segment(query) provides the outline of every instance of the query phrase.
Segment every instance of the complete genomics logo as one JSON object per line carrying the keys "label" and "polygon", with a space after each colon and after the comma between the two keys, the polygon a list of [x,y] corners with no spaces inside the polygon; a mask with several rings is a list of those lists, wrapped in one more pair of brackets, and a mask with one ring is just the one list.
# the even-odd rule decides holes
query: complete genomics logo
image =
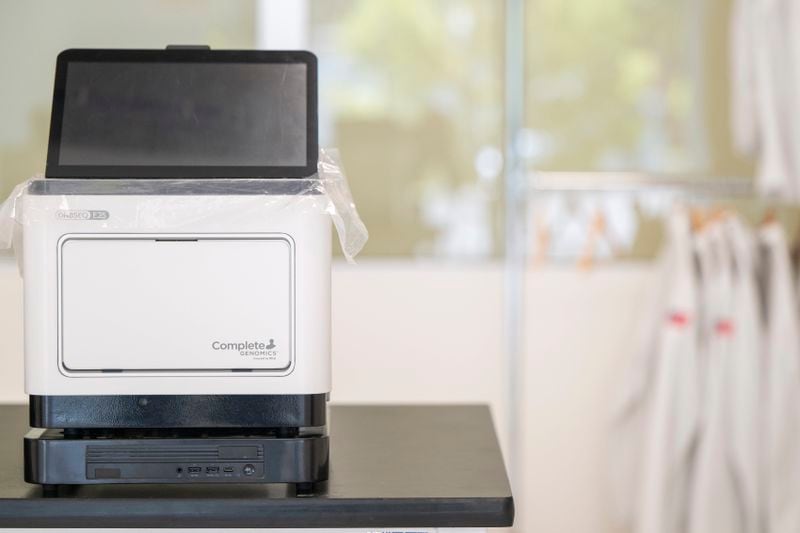
{"label": "complete genomics logo", "polygon": [[212,349],[216,351],[237,351],[242,356],[253,356],[258,357],[273,356],[277,356],[276,345],[273,339],[269,339],[269,343],[262,341],[228,342],[214,341],[211,345]]}

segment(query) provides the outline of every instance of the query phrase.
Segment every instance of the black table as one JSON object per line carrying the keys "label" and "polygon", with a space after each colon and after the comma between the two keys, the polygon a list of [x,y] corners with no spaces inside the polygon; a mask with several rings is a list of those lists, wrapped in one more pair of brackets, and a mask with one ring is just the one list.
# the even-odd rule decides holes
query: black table
{"label": "black table", "polygon": [[120,485],[68,487],[56,497],[44,497],[41,488],[23,481],[22,439],[28,428],[27,406],[0,406],[0,527],[172,527],[279,528],[500,527],[512,525],[514,512],[513,501],[489,411],[485,406],[335,406],[330,409],[331,459],[330,479],[323,495],[295,498],[285,486],[241,485]]}

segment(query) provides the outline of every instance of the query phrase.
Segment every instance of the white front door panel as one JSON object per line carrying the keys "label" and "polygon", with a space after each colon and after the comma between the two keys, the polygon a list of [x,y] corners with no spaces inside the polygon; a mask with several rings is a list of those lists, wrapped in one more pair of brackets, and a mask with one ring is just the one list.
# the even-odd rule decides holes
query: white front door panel
{"label": "white front door panel", "polygon": [[180,372],[240,370],[287,372],[293,360],[294,326],[294,253],[292,241],[283,235],[98,235],[67,235],[59,241],[59,355],[65,372],[135,371]]}

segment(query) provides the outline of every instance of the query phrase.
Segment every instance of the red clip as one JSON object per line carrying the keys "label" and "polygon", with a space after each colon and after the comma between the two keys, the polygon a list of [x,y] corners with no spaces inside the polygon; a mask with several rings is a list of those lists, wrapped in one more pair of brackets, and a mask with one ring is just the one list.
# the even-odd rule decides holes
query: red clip
{"label": "red clip", "polygon": [[689,324],[689,319],[688,315],[682,312],[673,312],[669,314],[668,318],[669,324],[680,327],[684,327]]}
{"label": "red clip", "polygon": [[715,331],[720,335],[727,336],[731,336],[734,331],[734,327],[733,322],[729,319],[721,319],[716,324]]}

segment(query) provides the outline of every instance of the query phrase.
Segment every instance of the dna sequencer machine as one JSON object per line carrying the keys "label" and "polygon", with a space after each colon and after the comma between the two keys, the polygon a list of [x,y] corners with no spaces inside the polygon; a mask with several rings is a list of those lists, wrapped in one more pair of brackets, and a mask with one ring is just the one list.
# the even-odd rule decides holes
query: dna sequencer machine
{"label": "dna sequencer machine", "polygon": [[318,172],[316,57],[307,52],[209,50],[201,46],[158,50],[69,49],[58,55],[46,176],[27,182],[13,205],[21,236],[15,246],[24,281],[25,387],[30,399],[30,432],[25,438],[25,480],[51,488],[66,484],[123,483],[291,483],[301,493],[313,493],[328,476],[329,443],[326,428],[326,401],[331,388],[330,313],[331,209]]}

